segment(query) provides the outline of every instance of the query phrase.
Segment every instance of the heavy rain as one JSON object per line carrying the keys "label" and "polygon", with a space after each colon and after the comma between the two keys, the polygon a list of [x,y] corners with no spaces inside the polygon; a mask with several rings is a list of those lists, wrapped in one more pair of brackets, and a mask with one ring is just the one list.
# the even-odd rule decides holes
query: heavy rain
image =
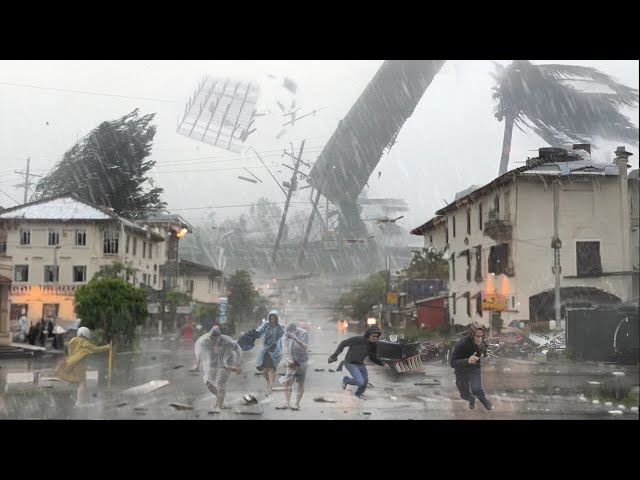
{"label": "heavy rain", "polygon": [[0,419],[357,420],[478,420],[639,419],[639,332],[640,210],[638,164],[638,61],[439,60],[331,61],[0,61],[0,68]]}

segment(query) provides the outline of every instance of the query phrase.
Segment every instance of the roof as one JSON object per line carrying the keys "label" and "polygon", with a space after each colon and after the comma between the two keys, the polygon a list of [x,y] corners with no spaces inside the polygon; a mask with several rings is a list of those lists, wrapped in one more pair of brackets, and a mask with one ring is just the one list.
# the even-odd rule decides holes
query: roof
{"label": "roof", "polygon": [[[179,274],[192,275],[199,274],[216,277],[217,276],[221,276],[222,272],[218,270],[213,267],[192,262],[185,260],[180,259],[178,263],[178,268]],[[163,273],[169,272],[172,266],[171,263],[166,263],[160,266],[160,272]]]}
{"label": "roof", "polygon": [[[635,169],[628,174],[628,179],[634,180],[638,180],[640,171],[639,169]],[[0,208],[1,210],[1,206]]]}
{"label": "roof", "polygon": [[410,231],[411,234],[416,235],[423,235],[427,232],[434,229],[438,226],[447,223],[447,216],[441,215],[437,215],[428,221],[424,224]]}
{"label": "roof", "polygon": [[68,193],[42,199],[0,211],[0,220],[35,220],[84,221],[88,220],[93,221],[112,220],[121,222],[126,228],[146,234],[149,234],[157,240],[164,241],[164,237],[144,226],[138,225],[131,221],[119,216],[107,208],[95,205],[83,199],[72,193]]}
{"label": "roof", "polygon": [[413,303],[417,305],[425,303],[429,303],[436,300],[448,298],[448,293],[442,293],[444,294],[439,294],[432,297],[425,298],[413,301],[415,302]]}
{"label": "roof", "polygon": [[536,176],[555,176],[578,175],[617,176],[619,172],[618,166],[612,163],[597,163],[590,160],[550,161],[545,158],[535,158],[527,161],[527,165],[512,170],[498,177],[489,183],[462,197],[436,212],[437,215],[444,215],[470,203],[494,190],[498,187],[515,181],[517,177]]}
{"label": "roof", "polygon": [[107,213],[102,209],[83,200],[73,194],[66,194],[47,198],[3,210],[0,214],[0,219],[48,220],[108,220],[118,217],[113,213]]}
{"label": "roof", "polygon": [[189,231],[193,231],[193,228],[184,218],[177,214],[159,214],[161,215],[156,215],[150,218],[138,221],[141,223],[150,224],[156,223],[159,224],[171,224],[173,225],[178,224],[182,227],[186,227]]}

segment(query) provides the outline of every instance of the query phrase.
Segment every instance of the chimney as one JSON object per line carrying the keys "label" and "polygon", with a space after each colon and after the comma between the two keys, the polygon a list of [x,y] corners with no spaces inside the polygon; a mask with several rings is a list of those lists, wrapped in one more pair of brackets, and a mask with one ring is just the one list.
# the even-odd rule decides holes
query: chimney
{"label": "chimney", "polygon": [[[615,152],[616,156],[614,162],[618,167],[619,172],[618,176],[620,200],[621,238],[621,247],[622,271],[627,272],[632,272],[631,247],[631,229],[630,206],[630,200],[628,192],[628,187],[627,168],[630,166],[627,164],[628,158],[632,154],[626,151],[624,146],[619,146]],[[631,276],[625,277],[626,291],[623,300],[628,300],[633,296]]]}

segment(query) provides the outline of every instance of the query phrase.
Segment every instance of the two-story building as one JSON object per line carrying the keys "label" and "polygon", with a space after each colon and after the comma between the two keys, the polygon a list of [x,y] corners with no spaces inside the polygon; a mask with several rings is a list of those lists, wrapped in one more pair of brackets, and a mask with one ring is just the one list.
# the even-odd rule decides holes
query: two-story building
{"label": "two-story building", "polygon": [[[117,261],[135,269],[135,274],[127,276],[127,281],[137,286],[143,284],[157,289],[160,285],[160,246],[165,238],[154,228],[137,224],[118,216],[109,209],[92,204],[72,194],[63,194],[3,210],[0,214],[0,278],[3,288],[0,294],[4,294],[8,278],[11,282],[9,319],[25,312],[28,320],[35,323],[41,319],[55,318],[62,323],[76,318],[74,307],[74,293],[76,288],[87,283],[103,266],[110,265]],[[7,312],[3,306],[3,316]]]}
{"label": "two-story building", "polygon": [[[177,263],[175,271],[176,290],[183,293],[189,294],[194,301],[204,303],[218,303],[222,284],[222,272],[212,267],[195,263],[185,260],[180,259]],[[173,272],[169,263],[162,265],[160,271],[163,279],[168,283],[169,274]]]}
{"label": "two-story building", "polygon": [[437,212],[437,216],[411,232],[425,236],[425,244],[440,249],[445,245],[450,259],[449,280],[449,313],[454,323],[464,325],[477,321],[488,326],[490,319],[489,310],[500,310],[505,324],[515,319],[546,320],[555,318],[554,303],[555,294],[554,253],[552,242],[555,221],[560,242],[560,293],[562,312],[569,306],[587,306],[625,301],[633,297],[632,280],[637,274],[632,265],[632,236],[627,158],[629,154],[622,148],[617,151],[614,162],[605,164],[592,162],[589,145],[576,145],[573,151],[551,148],[540,149],[538,158],[529,160],[525,166],[510,171],[491,182],[464,195]]}

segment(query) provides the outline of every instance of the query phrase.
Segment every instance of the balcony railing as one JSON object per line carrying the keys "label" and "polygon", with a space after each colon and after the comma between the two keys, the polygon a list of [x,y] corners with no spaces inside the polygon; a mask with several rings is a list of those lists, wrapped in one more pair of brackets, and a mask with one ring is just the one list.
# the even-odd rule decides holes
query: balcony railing
{"label": "balcony railing", "polygon": [[71,296],[75,294],[75,290],[81,285],[64,284],[60,285],[44,284],[40,285],[22,284],[12,284],[10,294],[13,296],[29,295],[34,288],[40,288],[43,294],[56,295],[67,295]]}
{"label": "balcony railing", "polygon": [[502,243],[506,243],[512,241],[512,233],[513,227],[510,221],[503,218],[497,210],[491,210],[488,215],[488,220],[484,224],[483,233],[494,240]]}

